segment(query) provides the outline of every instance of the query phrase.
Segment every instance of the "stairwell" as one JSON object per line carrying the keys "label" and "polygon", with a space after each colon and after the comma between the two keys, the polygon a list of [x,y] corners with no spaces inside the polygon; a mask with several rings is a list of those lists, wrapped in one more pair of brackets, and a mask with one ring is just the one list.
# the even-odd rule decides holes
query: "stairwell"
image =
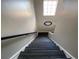
{"label": "stairwell", "polygon": [[38,35],[34,41],[27,47],[26,47],[24,51],[20,52],[20,54],[18,58],[19,59],[70,59],[72,58],[67,58],[63,51],[61,50],[60,49],[53,41],[49,39],[48,34],[49,33],[38,33]]}

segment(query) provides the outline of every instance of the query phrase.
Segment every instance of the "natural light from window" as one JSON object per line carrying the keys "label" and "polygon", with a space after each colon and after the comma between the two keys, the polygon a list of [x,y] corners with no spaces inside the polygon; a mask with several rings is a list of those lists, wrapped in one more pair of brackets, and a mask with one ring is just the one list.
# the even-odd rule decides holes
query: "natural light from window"
{"label": "natural light from window", "polygon": [[55,16],[57,6],[58,2],[58,0],[44,0],[43,3],[43,16]]}

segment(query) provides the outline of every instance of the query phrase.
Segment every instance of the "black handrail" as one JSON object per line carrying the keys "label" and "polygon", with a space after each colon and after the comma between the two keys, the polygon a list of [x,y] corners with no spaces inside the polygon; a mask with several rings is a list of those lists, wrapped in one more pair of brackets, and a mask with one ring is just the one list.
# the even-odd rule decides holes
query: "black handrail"
{"label": "black handrail", "polygon": [[1,40],[4,40],[16,37],[23,36],[25,35],[37,33],[38,32],[29,32],[31,33],[27,33],[15,35],[3,37],[1,37]]}

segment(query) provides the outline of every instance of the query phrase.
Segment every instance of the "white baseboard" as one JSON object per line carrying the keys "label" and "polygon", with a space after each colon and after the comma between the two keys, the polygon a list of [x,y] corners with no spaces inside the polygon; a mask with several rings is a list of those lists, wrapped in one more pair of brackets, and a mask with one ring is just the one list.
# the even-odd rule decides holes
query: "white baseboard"
{"label": "white baseboard", "polygon": [[[77,59],[73,56],[65,49],[59,44],[58,45],[58,41],[57,43],[54,39],[56,39],[53,33],[49,32],[49,37],[55,44],[56,42],[56,45],[60,47],[61,50],[63,50],[67,57],[73,59]],[[52,34],[52,38],[51,36]]]}
{"label": "white baseboard", "polygon": [[75,59],[77,59],[73,56],[66,50],[59,44],[54,40],[51,38],[50,39],[55,43],[56,43],[57,46],[59,46],[60,50],[63,50],[65,54],[68,58]]}
{"label": "white baseboard", "polygon": [[25,46],[24,46],[18,51],[9,58],[12,59],[17,59],[17,58],[22,50],[23,52],[25,48],[26,47],[35,39],[30,40]]}

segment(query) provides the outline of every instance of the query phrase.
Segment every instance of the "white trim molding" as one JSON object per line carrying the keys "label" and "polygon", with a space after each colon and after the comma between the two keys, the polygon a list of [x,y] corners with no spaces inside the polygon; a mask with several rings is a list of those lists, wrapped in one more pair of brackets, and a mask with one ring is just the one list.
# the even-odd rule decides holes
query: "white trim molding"
{"label": "white trim molding", "polygon": [[[67,58],[76,59],[75,57],[70,54],[66,49],[63,48],[58,42],[56,42],[54,39],[56,39],[55,36],[53,35],[53,33],[49,32],[49,37],[53,42],[56,43],[57,46],[59,46],[60,49],[63,50],[66,56],[67,56]],[[52,37],[50,35],[52,35]],[[53,37],[53,38],[52,37]]]}
{"label": "white trim molding", "polygon": [[[29,42],[18,51],[9,58],[12,59],[17,59],[21,51],[25,51],[23,50],[35,39],[31,39]],[[36,34],[36,36],[37,36],[37,35]],[[35,36],[35,38],[36,38],[36,37]]]}

